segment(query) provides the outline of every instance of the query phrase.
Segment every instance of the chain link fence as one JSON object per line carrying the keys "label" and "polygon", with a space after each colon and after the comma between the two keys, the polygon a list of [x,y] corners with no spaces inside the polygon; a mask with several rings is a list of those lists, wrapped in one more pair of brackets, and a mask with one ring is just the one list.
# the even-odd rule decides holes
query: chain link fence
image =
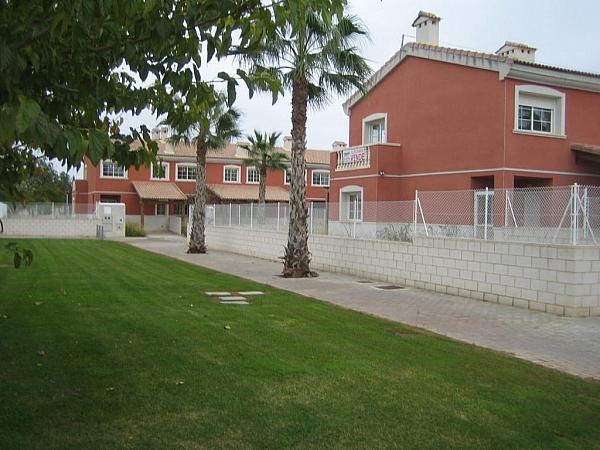
{"label": "chain link fence", "polygon": [[5,217],[10,218],[45,219],[53,218],[56,219],[77,217],[80,218],[93,218],[96,214],[96,203],[80,203],[76,204],[70,203],[42,202],[25,203],[13,202],[3,203],[3,208]]}
{"label": "chain link fence", "polygon": [[[415,200],[382,202],[363,202],[360,195],[349,195],[340,203],[308,202],[308,233],[333,235],[360,239],[372,239],[411,242],[415,236],[450,237],[517,242],[550,243],[578,245],[597,245],[600,241],[600,186],[580,186],[575,184],[571,186],[512,189],[482,189],[476,190],[415,192]],[[286,232],[289,219],[289,205],[283,202],[260,205],[255,203],[208,205],[207,210],[207,223],[216,226],[228,226],[261,230]]]}
{"label": "chain link fence", "polygon": [[484,189],[478,190],[417,192],[415,198],[415,219],[413,230],[418,235],[474,238],[488,240],[569,244],[597,244],[600,237],[600,187],[574,185],[559,187],[539,187],[515,189]]}

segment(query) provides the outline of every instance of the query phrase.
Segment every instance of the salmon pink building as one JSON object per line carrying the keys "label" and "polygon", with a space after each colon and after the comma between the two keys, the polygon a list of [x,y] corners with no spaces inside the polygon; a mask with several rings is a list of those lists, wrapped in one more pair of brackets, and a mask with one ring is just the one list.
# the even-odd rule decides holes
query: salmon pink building
{"label": "salmon pink building", "polygon": [[[75,180],[73,196],[76,210],[89,211],[98,202],[125,203],[127,222],[142,223],[147,231],[169,230],[177,232],[185,228],[187,205],[194,200],[196,174],[195,147],[186,145],[172,145],[166,139],[167,129],[162,128],[153,130],[153,138],[158,144],[158,162],[155,166],[125,169],[110,161],[101,161],[96,167],[89,161],[85,162],[83,180]],[[222,149],[208,152],[206,173],[207,191],[207,204],[238,203],[258,202],[259,173],[255,168],[245,166],[243,162],[248,152],[237,144],[231,143]],[[329,184],[329,151],[306,150],[307,170],[306,174],[307,188],[307,202],[318,202],[322,205],[326,201]],[[272,170],[267,173],[266,202],[289,202],[289,171]],[[286,137],[282,148],[277,150],[290,154],[291,138]]]}
{"label": "salmon pink building", "polygon": [[416,28],[416,42],[406,44],[372,76],[365,93],[356,93],[343,104],[349,119],[349,147],[341,146],[331,152],[331,202],[340,202],[339,220],[361,220],[363,203],[414,199],[416,190],[422,191],[514,188],[538,186],[562,186],[571,184],[600,185],[600,75],[540,64],[535,61],[536,48],[508,41],[493,54],[443,47],[439,45],[439,17],[421,11],[412,26]]}

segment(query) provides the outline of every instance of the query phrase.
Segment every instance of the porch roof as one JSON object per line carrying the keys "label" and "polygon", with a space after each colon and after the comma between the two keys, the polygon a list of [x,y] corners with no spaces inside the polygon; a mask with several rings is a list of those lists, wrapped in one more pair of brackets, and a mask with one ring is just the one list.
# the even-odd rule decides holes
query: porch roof
{"label": "porch roof", "polygon": [[571,145],[571,150],[575,152],[578,158],[596,163],[600,163],[600,146],[596,145],[586,144],[579,144],[575,143]]}
{"label": "porch roof", "polygon": [[145,200],[178,200],[185,201],[187,197],[177,186],[175,183],[161,182],[148,182],[136,181],[132,183],[140,199]]}
{"label": "porch roof", "polygon": [[[258,201],[258,185],[236,185],[210,184],[206,186],[213,194],[223,200],[231,200]],[[274,186],[266,186],[266,201],[278,201],[285,202],[289,201],[289,193],[285,188]]]}

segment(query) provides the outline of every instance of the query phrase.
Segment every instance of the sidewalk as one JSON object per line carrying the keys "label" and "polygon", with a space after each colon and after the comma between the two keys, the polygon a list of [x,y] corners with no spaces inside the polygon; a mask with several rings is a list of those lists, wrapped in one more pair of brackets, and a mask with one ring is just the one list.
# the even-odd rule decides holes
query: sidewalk
{"label": "sidewalk", "polygon": [[383,282],[361,283],[362,279],[344,275],[322,272],[318,278],[306,279],[284,279],[279,276],[282,269],[281,263],[212,250],[206,255],[189,255],[185,253],[186,246],[184,238],[174,235],[158,235],[143,239],[125,240],[129,244],[147,250],[293,292],[322,300],[347,308],[432,331],[465,342],[512,354],[517,357],[580,376],[600,379],[600,317],[576,318],[561,317],[538,312],[411,288],[389,291],[379,290],[374,287],[388,284]]}

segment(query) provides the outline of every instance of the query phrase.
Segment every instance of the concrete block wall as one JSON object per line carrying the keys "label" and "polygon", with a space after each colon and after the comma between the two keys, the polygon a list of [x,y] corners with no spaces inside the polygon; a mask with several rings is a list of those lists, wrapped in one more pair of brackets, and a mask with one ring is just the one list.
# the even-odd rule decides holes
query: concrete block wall
{"label": "concrete block wall", "polygon": [[168,228],[170,232],[177,234],[181,234],[181,217],[172,215],[169,218]]}
{"label": "concrete block wall", "polygon": [[[148,232],[164,232],[169,230],[169,216],[153,215],[144,215],[144,229]],[[128,214],[126,217],[126,222],[141,224],[141,215],[132,215]]]}
{"label": "concrete block wall", "polygon": [[[494,242],[470,239],[417,237],[413,243],[358,239],[321,235],[311,235],[309,242],[314,268],[343,273],[492,302],[499,303],[561,315],[576,316],[600,315],[600,247],[572,246]],[[207,227],[207,244],[214,248],[274,260],[282,256],[287,237],[285,233],[266,232],[224,227]]]}
{"label": "concrete block wall", "polygon": [[96,227],[98,223],[97,219],[93,218],[56,218],[52,219],[40,218],[8,218],[3,219],[4,225],[4,235],[9,236],[24,236],[47,237],[96,237]]}

